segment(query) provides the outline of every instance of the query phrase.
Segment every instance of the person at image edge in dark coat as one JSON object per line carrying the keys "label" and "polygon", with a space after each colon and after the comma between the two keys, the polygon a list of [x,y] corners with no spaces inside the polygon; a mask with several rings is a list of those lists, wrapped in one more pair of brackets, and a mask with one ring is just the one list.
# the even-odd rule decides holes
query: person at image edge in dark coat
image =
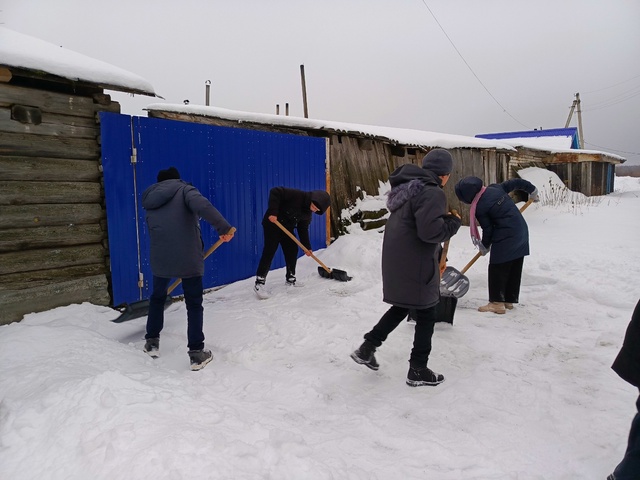
{"label": "person at image edge in dark coat", "polygon": [[639,389],[639,396],[636,402],[636,408],[637,412],[632,422],[629,434],[627,448],[623,459],[607,480],[640,480],[640,301],[638,301],[625,334],[622,347],[613,363],[612,368],[622,379]]}
{"label": "person at image edge in dark coat", "polygon": [[309,228],[312,218],[312,213],[319,215],[325,214],[330,205],[330,195],[324,190],[305,191],[280,186],[271,189],[269,193],[268,206],[262,221],[264,236],[264,246],[257,269],[254,289],[259,296],[263,293],[267,275],[270,269],[271,264],[279,246],[282,247],[286,265],[285,280],[288,285],[296,285],[296,269],[298,253],[298,245],[284,232],[275,223],[276,219],[285,228],[294,235],[296,230],[301,244],[310,251],[307,255],[313,253],[309,235]]}
{"label": "person at image edge in dark coat", "polygon": [[169,284],[172,278],[181,278],[187,312],[188,326],[187,330],[189,355],[192,370],[199,370],[212,360],[211,350],[204,350],[203,315],[203,306],[204,245],[202,240],[199,219],[203,219],[213,226],[222,240],[228,243],[233,237],[232,227],[214,206],[195,187],[180,179],[180,174],[174,166],[166,170],[160,170],[157,176],[157,182],[146,189],[142,195],[142,205],[146,212],[146,218],[150,239],[150,263],[153,276],[146,330],[144,351],[153,357],[159,356],[159,342],[164,320],[164,307]]}
{"label": "person at image edge in dark coat", "polygon": [[[459,200],[471,206],[470,230],[473,241],[482,255],[491,252],[490,257],[488,277],[489,304],[479,307],[478,311],[504,314],[507,309],[512,309],[514,304],[519,302],[519,294],[524,257],[530,254],[528,228],[524,217],[508,194],[515,190],[523,190],[535,202],[539,201],[538,191],[534,185],[526,180],[518,178],[484,187],[481,178],[470,176],[462,179],[455,185],[455,193]],[[477,228],[476,219],[482,229],[482,237],[480,240]]]}
{"label": "person at image edge in dark coat", "polygon": [[388,195],[387,206],[390,212],[385,228],[382,251],[383,301],[392,305],[370,332],[364,335],[365,342],[351,354],[353,360],[374,370],[379,368],[374,353],[411,310],[415,310],[415,329],[413,346],[409,361],[410,365],[406,383],[411,386],[436,385],[444,381],[444,376],[434,372],[427,367],[436,316],[436,306],[439,301],[439,283],[440,279],[439,258],[442,242],[449,240],[460,228],[461,222],[458,216],[447,213],[447,203],[443,188],[450,177],[454,161],[449,152],[443,149],[434,149],[423,158],[422,168],[413,164],[405,164],[394,171],[389,178],[391,189]]}

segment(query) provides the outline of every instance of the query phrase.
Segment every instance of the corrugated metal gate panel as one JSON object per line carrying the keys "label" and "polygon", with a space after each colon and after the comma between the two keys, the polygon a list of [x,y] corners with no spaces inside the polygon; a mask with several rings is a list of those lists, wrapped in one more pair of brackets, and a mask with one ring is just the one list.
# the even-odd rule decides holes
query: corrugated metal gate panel
{"label": "corrugated metal gate panel", "polygon": [[[138,256],[135,221],[134,171],[136,179],[138,204],[144,190],[156,181],[157,171],[173,165],[180,170],[181,177],[199,189],[238,230],[235,240],[221,246],[205,263],[204,283],[207,288],[228,283],[254,275],[263,243],[261,221],[266,206],[270,188],[281,185],[304,190],[325,189],[326,141],[317,138],[212,126],[167,120],[108,114],[101,114],[105,186],[113,282],[114,304],[128,303],[148,297],[151,275],[148,260],[148,237],[143,209],[138,205],[140,267],[145,279],[143,289],[137,288]],[[323,248],[326,244],[325,217],[316,216],[310,230],[313,249]],[[218,239],[217,233],[205,222],[201,222],[204,243],[206,248]],[[137,163],[134,169],[131,164],[131,121],[134,125],[134,139],[137,150]],[[283,267],[284,260],[279,252],[271,269]]]}

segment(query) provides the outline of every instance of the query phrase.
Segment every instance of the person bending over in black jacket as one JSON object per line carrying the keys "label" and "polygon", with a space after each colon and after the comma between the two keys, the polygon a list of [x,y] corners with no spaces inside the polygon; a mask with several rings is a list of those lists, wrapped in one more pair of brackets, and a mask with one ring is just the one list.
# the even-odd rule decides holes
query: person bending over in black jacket
{"label": "person bending over in black jacket", "polygon": [[295,236],[296,229],[300,241],[309,251],[308,256],[312,251],[309,235],[309,228],[312,218],[312,213],[323,215],[330,206],[330,196],[325,190],[304,191],[280,186],[271,189],[269,193],[268,207],[263,217],[262,223],[264,234],[264,245],[262,253],[257,269],[254,289],[259,296],[266,295],[264,288],[271,264],[279,246],[281,246],[285,258],[286,268],[286,284],[291,286],[296,284],[296,267],[298,255],[298,246],[292,239],[275,224],[276,220]]}

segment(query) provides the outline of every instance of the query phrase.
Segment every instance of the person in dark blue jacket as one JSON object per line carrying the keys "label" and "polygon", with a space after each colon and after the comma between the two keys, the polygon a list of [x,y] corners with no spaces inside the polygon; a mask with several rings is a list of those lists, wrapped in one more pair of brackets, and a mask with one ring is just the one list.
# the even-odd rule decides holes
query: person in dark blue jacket
{"label": "person in dark blue jacket", "polygon": [[147,319],[144,351],[152,357],[158,357],[160,336],[164,322],[164,307],[170,279],[181,277],[187,313],[188,326],[187,330],[189,355],[192,370],[200,370],[213,359],[211,351],[204,348],[203,317],[203,294],[204,252],[199,220],[201,218],[213,226],[222,240],[228,243],[234,236],[232,227],[217,209],[195,187],[180,179],[180,174],[174,166],[168,169],[159,171],[156,183],[147,188],[142,195],[142,205],[146,212],[146,219],[150,240],[150,264],[153,276],[152,291],[149,302],[149,310]]}
{"label": "person in dark blue jacket", "polygon": [[[640,390],[640,301],[638,301],[626,331],[622,346],[612,366],[613,370],[623,379]],[[636,402],[637,412],[632,422],[629,434],[627,448],[624,458],[607,480],[638,480],[640,476],[640,395]]]}
{"label": "person in dark blue jacket", "polygon": [[[470,226],[472,240],[483,256],[491,251],[488,276],[489,304],[480,307],[478,311],[504,314],[507,309],[513,309],[513,304],[518,303],[524,257],[530,254],[528,228],[523,216],[509,195],[513,190],[521,190],[527,193],[534,202],[539,201],[538,191],[534,185],[526,180],[517,178],[484,187],[481,178],[470,176],[462,179],[455,185],[455,193],[460,201],[471,205]],[[482,237],[480,238],[477,228],[476,219],[482,229]]]}

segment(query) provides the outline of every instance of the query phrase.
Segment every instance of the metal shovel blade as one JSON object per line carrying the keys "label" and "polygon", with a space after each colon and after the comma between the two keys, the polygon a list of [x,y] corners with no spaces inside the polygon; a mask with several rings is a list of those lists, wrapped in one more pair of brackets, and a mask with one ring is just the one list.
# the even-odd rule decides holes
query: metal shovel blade
{"label": "metal shovel blade", "polygon": [[436,308],[436,314],[437,322],[445,322],[451,324],[453,324],[454,317],[457,304],[457,298],[454,296],[442,296],[441,294],[440,300]]}
{"label": "metal shovel blade", "polygon": [[440,285],[440,291],[442,296],[452,296],[458,298],[463,297],[469,289],[470,283],[467,277],[455,268],[447,266],[441,278]]}
{"label": "metal shovel blade", "polygon": [[337,269],[331,269],[329,272],[322,267],[318,267],[318,274],[324,278],[333,279],[340,281],[346,282],[352,280],[352,277],[348,275],[346,271],[341,270]]}
{"label": "metal shovel blade", "polygon": [[[137,318],[146,317],[149,311],[149,306],[150,304],[148,299],[139,301],[124,305],[124,309],[120,310],[122,314],[111,322],[117,323],[121,323],[132,320]],[[168,295],[165,302],[164,309],[166,310],[168,306],[172,304],[172,298]]]}

